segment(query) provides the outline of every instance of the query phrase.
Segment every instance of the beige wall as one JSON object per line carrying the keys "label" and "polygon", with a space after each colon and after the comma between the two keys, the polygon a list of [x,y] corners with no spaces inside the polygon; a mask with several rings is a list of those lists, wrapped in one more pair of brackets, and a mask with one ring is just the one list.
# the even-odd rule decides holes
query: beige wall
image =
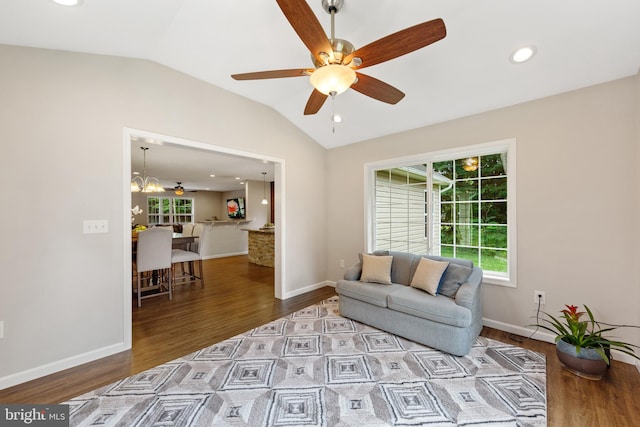
{"label": "beige wall", "polygon": [[247,228],[257,229],[263,226],[267,221],[269,210],[270,209],[269,205],[263,205],[261,204],[264,192],[263,189],[263,183],[260,181],[247,180],[246,185],[246,191],[247,219],[251,219],[251,223],[247,224]]}
{"label": "beige wall", "polygon": [[222,213],[221,207],[222,203],[222,193],[211,191],[197,191],[195,192],[187,192],[181,197],[191,197],[194,199],[195,211],[195,222],[201,222],[203,221],[212,220],[214,216],[221,217]]}
{"label": "beige wall", "polygon": [[[7,46],[0,46],[0,173],[2,182],[16,182],[30,190],[11,195],[11,209],[2,209],[3,236],[0,245],[0,259],[3,275],[0,287],[0,320],[4,321],[5,338],[0,339],[0,388],[124,349],[124,318],[131,313],[123,298],[125,267],[123,238],[131,225],[123,213],[129,194],[123,190],[125,147],[123,136],[125,127],[158,133],[280,159],[285,161],[286,212],[282,280],[285,295],[325,281],[325,217],[316,207],[325,203],[318,195],[324,194],[325,150],[272,109],[149,61]],[[108,219],[109,234],[82,235],[82,222],[86,219]],[[318,227],[308,228],[307,221]]]}
{"label": "beige wall", "polygon": [[[516,289],[492,285],[484,286],[484,318],[521,328],[534,322],[534,290],[546,291],[546,311],[555,313],[566,304],[588,304],[601,320],[613,323],[638,324],[638,250],[637,246],[638,200],[638,77],[620,80],[515,106],[344,147],[329,150],[327,157],[327,252],[328,279],[339,279],[345,270],[339,267],[339,260],[345,259],[347,267],[357,260],[357,253],[365,249],[364,200],[364,163],[374,161],[510,138],[517,138],[517,202],[518,276]],[[638,336],[635,330],[625,330],[619,336],[637,342]]]}
{"label": "beige wall", "polygon": [[[636,75],[636,105],[636,154],[635,159],[636,165],[640,165],[640,69]],[[638,269],[636,273],[636,294],[637,304],[635,325],[640,325],[640,262],[638,262]],[[636,248],[636,260],[640,259],[640,221],[636,221],[635,224]],[[635,218],[640,218],[640,185],[636,185],[636,209],[634,213]],[[640,183],[640,174],[636,167],[636,175],[634,181]],[[640,330],[636,330],[636,342],[640,342]],[[640,371],[640,362],[636,362],[636,365]]]}

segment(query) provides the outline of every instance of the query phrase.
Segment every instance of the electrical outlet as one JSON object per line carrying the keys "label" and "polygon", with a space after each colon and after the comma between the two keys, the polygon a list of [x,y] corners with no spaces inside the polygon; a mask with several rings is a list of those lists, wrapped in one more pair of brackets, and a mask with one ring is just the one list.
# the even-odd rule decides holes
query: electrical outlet
{"label": "electrical outlet", "polygon": [[546,301],[545,296],[545,292],[543,291],[535,290],[534,293],[534,303],[536,304],[540,303],[541,305],[545,305]]}
{"label": "electrical outlet", "polygon": [[345,263],[344,259],[341,259],[339,262],[339,266],[340,268],[344,268],[345,267]]}
{"label": "electrical outlet", "polygon": [[83,230],[84,234],[108,233],[108,220],[83,220]]}

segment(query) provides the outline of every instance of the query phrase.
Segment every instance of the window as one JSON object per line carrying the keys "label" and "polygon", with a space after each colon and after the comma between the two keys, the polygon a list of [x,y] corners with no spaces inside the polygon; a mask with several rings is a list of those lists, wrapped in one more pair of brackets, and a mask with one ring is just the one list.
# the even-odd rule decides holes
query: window
{"label": "window", "polygon": [[515,286],[515,141],[503,141],[494,143],[435,153],[428,153],[407,159],[367,165],[371,201],[368,208],[370,229],[368,246],[369,250],[388,250],[469,259],[482,268],[487,282]]}
{"label": "window", "polygon": [[167,224],[182,224],[193,223],[194,219],[194,200],[191,198],[165,197],[148,197],[147,201],[148,225]]}

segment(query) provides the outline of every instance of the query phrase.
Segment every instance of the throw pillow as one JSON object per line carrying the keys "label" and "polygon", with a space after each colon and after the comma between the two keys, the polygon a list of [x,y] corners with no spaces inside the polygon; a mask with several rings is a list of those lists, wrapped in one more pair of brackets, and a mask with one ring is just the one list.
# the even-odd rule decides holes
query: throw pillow
{"label": "throw pillow", "polygon": [[360,281],[364,282],[368,282],[386,284],[391,285],[391,267],[393,256],[378,256],[362,254],[362,272]]}
{"label": "throw pillow", "polygon": [[[374,256],[389,256],[389,251],[387,250],[377,250],[369,254],[368,255]],[[367,255],[362,253],[358,253],[360,265],[363,261],[363,255]]]}
{"label": "throw pillow", "polygon": [[460,286],[465,283],[471,274],[472,269],[468,267],[456,264],[450,264],[443,275],[442,280],[436,292],[451,298],[454,298]]}
{"label": "throw pillow", "polygon": [[420,260],[410,284],[410,286],[423,290],[430,294],[435,296],[437,291],[440,280],[449,263],[447,262],[431,260],[431,259],[422,257]]}

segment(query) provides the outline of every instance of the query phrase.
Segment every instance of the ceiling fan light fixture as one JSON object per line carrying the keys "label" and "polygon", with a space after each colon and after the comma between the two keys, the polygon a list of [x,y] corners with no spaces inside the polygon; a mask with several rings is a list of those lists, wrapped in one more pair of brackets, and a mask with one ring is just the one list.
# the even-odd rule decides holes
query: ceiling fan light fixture
{"label": "ceiling fan light fixture", "polygon": [[179,196],[181,196],[183,195],[185,191],[183,185],[182,187],[181,182],[177,182],[177,186],[175,187],[174,188],[174,193]]}
{"label": "ceiling fan light fixture", "polygon": [[310,76],[310,81],[313,87],[320,92],[326,95],[330,95],[333,92],[340,94],[346,91],[356,80],[356,74],[354,70],[346,66],[337,64],[330,64],[316,69]]}
{"label": "ceiling fan light fixture", "polygon": [[465,159],[463,162],[462,167],[465,171],[472,172],[477,170],[479,165],[479,162],[477,157],[472,157]]}

